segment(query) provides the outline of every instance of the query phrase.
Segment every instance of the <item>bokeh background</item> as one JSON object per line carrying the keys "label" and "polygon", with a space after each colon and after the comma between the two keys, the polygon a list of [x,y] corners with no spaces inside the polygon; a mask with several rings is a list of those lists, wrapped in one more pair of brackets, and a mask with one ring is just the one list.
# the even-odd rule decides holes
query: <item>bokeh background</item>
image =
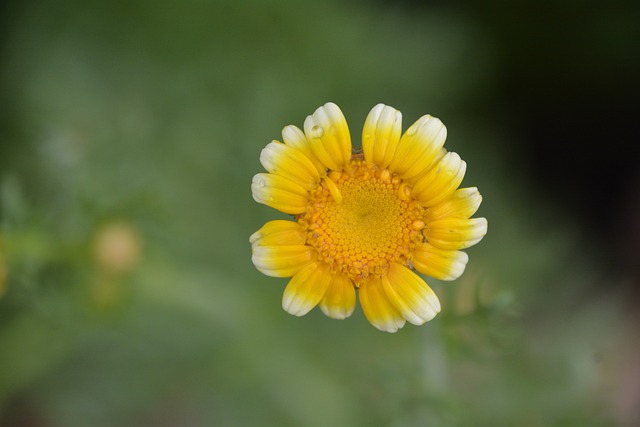
{"label": "bokeh background", "polygon": [[[38,427],[97,426],[640,426],[640,281],[640,163],[637,156],[640,49],[638,2],[563,1],[485,2],[302,1],[34,0],[3,2],[0,8],[0,309],[0,425]],[[327,101],[337,102],[345,113],[357,146],[366,113],[380,101],[402,110],[405,128],[426,112],[441,118],[449,129],[447,149],[459,152],[469,165],[464,185],[479,187],[485,199],[478,214],[489,219],[489,235],[469,252],[468,272],[452,284],[428,280],[442,299],[443,313],[422,328],[409,325],[393,336],[371,328],[359,308],[348,321],[330,320],[316,310],[301,319],[287,315],[279,305],[286,280],[262,276],[251,264],[248,237],[267,220],[287,217],[251,200],[250,178],[261,170],[258,152],[288,124],[302,125],[305,116]]]}

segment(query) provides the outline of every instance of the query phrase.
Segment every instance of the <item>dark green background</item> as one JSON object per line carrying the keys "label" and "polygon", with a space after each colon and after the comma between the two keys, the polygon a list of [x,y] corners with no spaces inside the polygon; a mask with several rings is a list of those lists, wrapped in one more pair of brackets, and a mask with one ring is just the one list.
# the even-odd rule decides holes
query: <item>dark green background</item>
{"label": "dark green background", "polygon": [[[9,271],[0,305],[0,425],[5,426],[486,426],[635,426],[640,420],[640,390],[637,293],[640,244],[640,165],[633,150],[639,139],[636,113],[639,67],[638,6],[620,2],[464,2],[450,5],[445,2],[148,1],[37,1],[7,2],[0,7],[0,261]],[[478,186],[485,199],[477,215],[489,218],[489,235],[472,250],[466,274],[452,284],[428,280],[442,300],[443,313],[422,328],[409,325],[393,336],[370,327],[359,308],[346,322],[328,319],[317,310],[298,320],[282,311],[280,303],[286,280],[262,276],[251,264],[248,237],[266,221],[287,216],[252,201],[250,178],[260,171],[259,151],[288,124],[302,126],[305,116],[329,100],[343,108],[356,146],[366,114],[379,101],[402,110],[405,128],[424,113],[440,117],[448,128],[447,149],[458,152],[469,166],[464,186]],[[107,275],[93,256],[96,235],[105,225],[125,222],[142,238],[142,256],[131,272]]]}

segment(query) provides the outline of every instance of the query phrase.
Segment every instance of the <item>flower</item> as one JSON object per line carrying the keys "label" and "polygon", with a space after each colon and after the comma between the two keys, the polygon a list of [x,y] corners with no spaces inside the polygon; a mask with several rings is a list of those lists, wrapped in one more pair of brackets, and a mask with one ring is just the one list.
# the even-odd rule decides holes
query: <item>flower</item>
{"label": "flower", "polygon": [[334,103],[327,103],[305,119],[304,131],[294,126],[286,126],[282,132],[283,142],[273,141],[262,150],[259,160],[268,172],[254,175],[252,186],[253,200],[294,216],[294,220],[276,220],[268,222],[250,237],[253,263],[261,273],[275,277],[292,277],[285,289],[282,302],[285,311],[302,317],[318,304],[325,315],[337,319],[349,317],[355,309],[357,291],[364,314],[372,325],[383,331],[395,332],[407,322],[420,325],[434,318],[441,308],[438,298],[427,284],[414,270],[441,280],[455,280],[462,274],[468,261],[467,253],[460,251],[479,242],[488,230],[486,218],[469,218],[477,211],[482,199],[476,187],[459,189],[467,164],[455,153],[445,151],[446,128],[440,120],[427,114],[420,118],[401,135],[401,112],[380,103],[372,109],[365,122],[362,137],[362,150],[353,150],[348,126],[340,109]]}

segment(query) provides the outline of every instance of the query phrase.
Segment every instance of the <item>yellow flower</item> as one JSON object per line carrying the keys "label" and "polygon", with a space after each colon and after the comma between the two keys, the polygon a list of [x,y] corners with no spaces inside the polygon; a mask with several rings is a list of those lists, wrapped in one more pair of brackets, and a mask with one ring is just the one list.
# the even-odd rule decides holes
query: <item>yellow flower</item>
{"label": "yellow flower", "polygon": [[268,172],[255,175],[251,185],[254,200],[296,217],[294,221],[282,220],[270,221],[250,237],[253,263],[260,272],[273,277],[292,277],[283,293],[283,309],[296,316],[304,315],[317,305],[330,318],[343,319],[351,315],[355,306],[357,289],[364,314],[372,325],[383,331],[395,332],[407,322],[419,325],[431,320],[440,310],[440,303],[434,292],[414,270],[441,280],[454,280],[462,274],[468,261],[468,255],[460,250],[478,243],[487,232],[486,218],[469,218],[477,211],[482,199],[477,188],[458,188],[466,171],[466,163],[455,153],[445,151],[446,128],[440,120],[429,115],[422,116],[402,135],[401,112],[379,103],[372,109],[365,122],[362,137],[362,150],[353,150],[348,126],[340,109],[334,103],[327,103],[305,119],[303,131],[294,126],[284,127],[282,134],[284,143],[274,140],[263,149],[259,159]]}

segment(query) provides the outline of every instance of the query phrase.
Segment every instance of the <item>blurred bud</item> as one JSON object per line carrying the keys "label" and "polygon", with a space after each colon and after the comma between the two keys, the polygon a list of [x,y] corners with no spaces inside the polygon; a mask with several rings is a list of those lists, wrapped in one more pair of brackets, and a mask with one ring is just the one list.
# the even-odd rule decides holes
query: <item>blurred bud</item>
{"label": "blurred bud", "polygon": [[121,222],[115,222],[103,226],[98,232],[95,237],[93,250],[96,262],[106,271],[110,273],[122,274],[129,272],[135,268],[141,256],[141,238],[136,228],[129,224]]}

